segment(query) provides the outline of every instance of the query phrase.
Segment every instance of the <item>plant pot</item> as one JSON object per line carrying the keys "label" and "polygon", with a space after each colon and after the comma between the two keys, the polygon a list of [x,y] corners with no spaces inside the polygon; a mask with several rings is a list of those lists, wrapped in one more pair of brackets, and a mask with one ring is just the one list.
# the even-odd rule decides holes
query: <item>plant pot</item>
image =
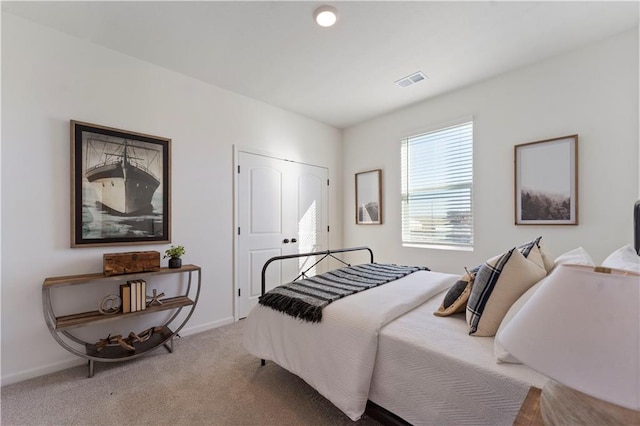
{"label": "plant pot", "polygon": [[179,268],[182,266],[182,262],[181,258],[170,258],[168,263],[168,267],[171,268]]}

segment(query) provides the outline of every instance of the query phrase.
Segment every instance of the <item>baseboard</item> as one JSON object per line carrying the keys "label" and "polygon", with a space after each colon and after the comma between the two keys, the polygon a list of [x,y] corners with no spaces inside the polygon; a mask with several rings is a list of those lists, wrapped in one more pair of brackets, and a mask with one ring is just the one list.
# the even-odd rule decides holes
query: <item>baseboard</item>
{"label": "baseboard", "polygon": [[222,319],[204,324],[194,327],[186,327],[182,329],[179,333],[180,336],[187,336],[199,333],[220,327],[234,322],[234,317],[228,317]]}
{"label": "baseboard", "polygon": [[[54,373],[63,370],[81,365],[86,365],[87,360],[78,357],[74,357],[69,359],[46,365],[6,375],[1,377],[1,382],[0,386],[5,386],[48,374]],[[234,322],[234,317],[229,317],[201,325],[196,327],[184,328],[180,331],[179,335],[184,337],[190,335],[195,334],[217,328]]]}
{"label": "baseboard", "polygon": [[70,368],[76,367],[80,365],[86,365],[87,360],[77,357],[72,358],[43,366],[30,369],[7,375],[1,377],[1,386],[5,386],[41,376],[53,373]]}

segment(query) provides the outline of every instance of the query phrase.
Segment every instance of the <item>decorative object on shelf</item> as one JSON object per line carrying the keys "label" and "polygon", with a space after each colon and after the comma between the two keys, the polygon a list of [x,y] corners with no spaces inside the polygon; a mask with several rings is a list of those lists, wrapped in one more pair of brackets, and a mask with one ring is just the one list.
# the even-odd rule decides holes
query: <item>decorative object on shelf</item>
{"label": "decorative object on shelf", "polygon": [[113,335],[109,334],[105,339],[100,339],[95,345],[96,349],[98,352],[110,345],[118,345],[127,350],[133,352],[136,350],[133,344],[139,342],[141,343],[149,340],[153,333],[162,332],[165,328],[161,326],[149,328],[138,334],[130,332],[127,338],[123,338],[122,335]]}
{"label": "decorative object on shelf", "polygon": [[166,250],[163,258],[169,258],[169,262],[168,264],[169,268],[179,268],[182,266],[182,262],[181,258],[186,252],[184,247],[180,245],[176,246],[172,246]]}
{"label": "decorative object on shelf", "polygon": [[70,124],[71,130],[71,247],[168,243],[170,239],[170,185],[171,139],[71,120]]}
{"label": "decorative object on shelf", "polygon": [[381,186],[381,170],[379,169],[355,174],[356,216],[356,224],[382,224]]}
{"label": "decorative object on shelf", "polygon": [[515,225],[535,225],[539,224],[554,225],[578,225],[578,134],[522,144],[515,146]]}
{"label": "decorative object on shelf", "polygon": [[109,334],[105,339],[100,339],[95,345],[96,349],[98,352],[110,345],[116,344],[131,352],[135,351],[135,348],[128,343],[125,339],[123,339],[121,335],[113,335]]}
{"label": "decorative object on shelf", "polygon": [[105,347],[111,344],[112,344],[112,337],[110,333],[106,338],[103,339],[99,339],[99,341],[95,343],[96,350],[99,352],[100,351]]}
{"label": "decorative object on shelf", "polygon": [[103,254],[103,271],[106,276],[118,275],[142,272],[152,272],[160,269],[160,253],[157,251],[139,251],[137,252],[107,253]]}
{"label": "decorative object on shelf", "polygon": [[134,332],[130,332],[128,339],[130,339],[131,343],[142,342],[149,340],[153,333],[159,333],[163,331],[165,327],[159,326],[151,327],[136,335]]}
{"label": "decorative object on shelf", "polygon": [[151,296],[146,295],[146,300],[150,300],[147,304],[147,306],[151,306],[158,305],[158,306],[162,305],[162,300],[161,302],[160,298],[166,295],[165,294],[164,292],[157,294],[157,290],[153,289],[152,291],[153,295]]}
{"label": "decorative object on shelf", "polygon": [[112,315],[120,312],[122,304],[122,300],[120,296],[114,294],[108,295],[103,298],[100,304],[98,309],[101,314],[106,315]]}
{"label": "decorative object on shelf", "polygon": [[552,379],[542,390],[541,411],[545,424],[640,424],[640,390],[638,383],[640,372],[640,275],[632,271],[573,265],[560,265],[547,277],[545,282],[497,336],[498,340],[517,360]]}

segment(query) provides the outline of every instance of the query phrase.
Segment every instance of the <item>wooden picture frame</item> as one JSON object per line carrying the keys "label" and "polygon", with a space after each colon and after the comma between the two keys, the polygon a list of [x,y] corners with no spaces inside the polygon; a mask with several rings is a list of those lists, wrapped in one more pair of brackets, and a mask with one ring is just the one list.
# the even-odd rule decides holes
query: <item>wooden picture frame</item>
{"label": "wooden picture frame", "polygon": [[578,136],[577,134],[516,145],[514,158],[515,168],[515,225],[578,225]]}
{"label": "wooden picture frame", "polygon": [[171,242],[171,139],[143,134],[94,124],[71,120],[71,247],[88,247],[114,245],[160,244]]}
{"label": "wooden picture frame", "polygon": [[377,169],[355,174],[355,200],[356,204],[355,208],[356,220],[356,224],[375,225],[382,224],[381,183],[381,169]]}

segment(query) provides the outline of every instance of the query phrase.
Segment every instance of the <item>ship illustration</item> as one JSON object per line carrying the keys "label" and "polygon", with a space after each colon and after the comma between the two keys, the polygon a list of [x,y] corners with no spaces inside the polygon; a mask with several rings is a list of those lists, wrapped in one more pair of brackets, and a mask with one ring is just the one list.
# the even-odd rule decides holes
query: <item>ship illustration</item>
{"label": "ship illustration", "polygon": [[[154,194],[160,184],[160,180],[149,170],[152,163],[160,158],[160,151],[125,140],[121,142],[88,139],[88,151],[100,151],[101,161],[91,167],[87,167],[85,176],[95,191],[99,199],[98,204],[112,214],[124,216],[132,216],[151,213],[153,209],[151,202]],[[89,155],[86,160],[88,163]]]}

